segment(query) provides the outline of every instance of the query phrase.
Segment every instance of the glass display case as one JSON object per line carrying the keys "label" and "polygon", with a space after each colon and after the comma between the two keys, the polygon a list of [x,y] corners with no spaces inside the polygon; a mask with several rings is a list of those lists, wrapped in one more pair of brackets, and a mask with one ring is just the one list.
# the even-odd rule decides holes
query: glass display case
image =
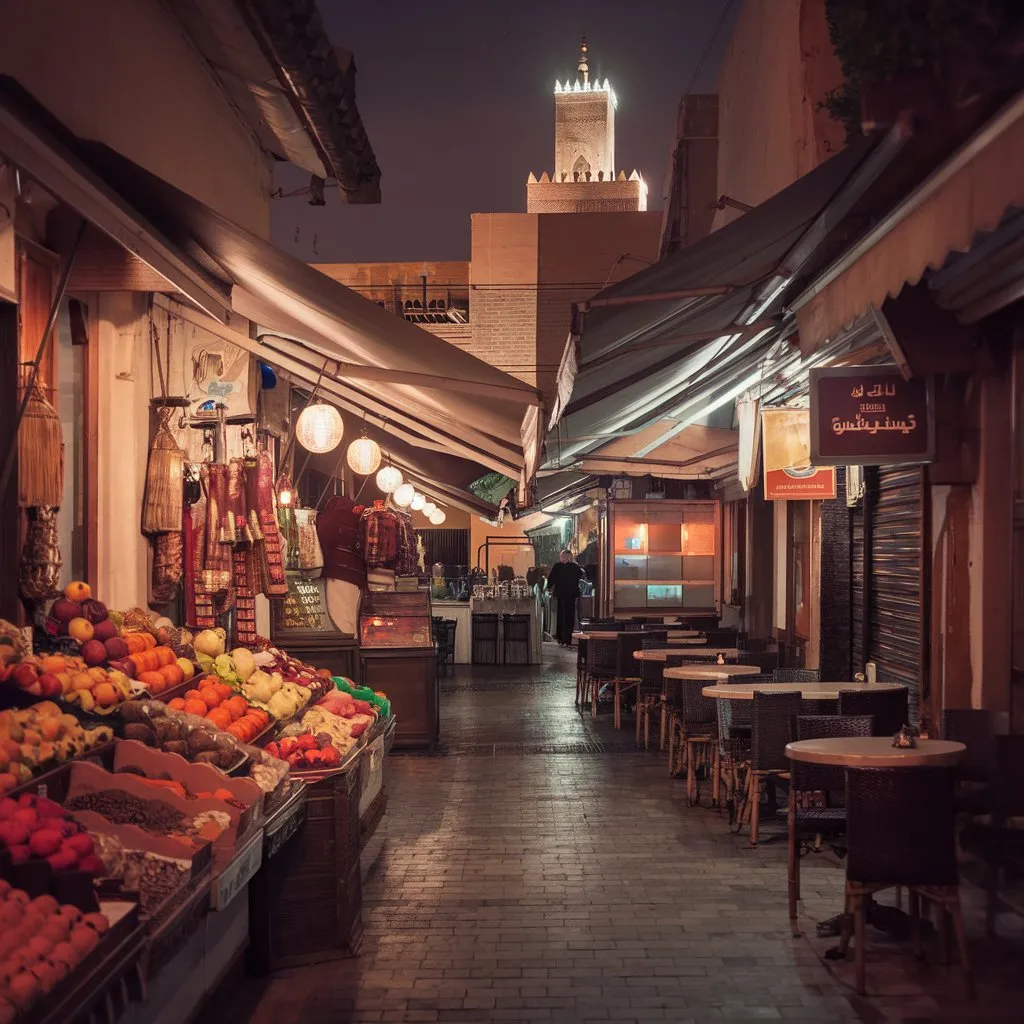
{"label": "glass display case", "polygon": [[428,590],[404,593],[381,591],[364,593],[360,614],[360,645],[364,649],[429,648],[433,646],[430,598]]}
{"label": "glass display case", "polygon": [[717,613],[720,609],[720,504],[715,501],[626,501],[609,501],[609,527],[612,614],[673,613]]}

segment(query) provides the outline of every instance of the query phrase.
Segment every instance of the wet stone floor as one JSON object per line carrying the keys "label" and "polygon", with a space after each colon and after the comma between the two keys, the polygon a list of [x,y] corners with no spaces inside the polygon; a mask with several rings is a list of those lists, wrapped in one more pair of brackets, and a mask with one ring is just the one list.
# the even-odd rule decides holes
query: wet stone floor
{"label": "wet stone floor", "polygon": [[724,816],[706,807],[687,808],[684,782],[669,779],[664,756],[634,746],[632,715],[616,733],[607,714],[594,721],[573,708],[575,655],[547,644],[543,668],[452,669],[442,683],[442,749],[432,756],[392,754],[384,768],[390,802],[364,886],[364,944],[359,958],[287,971],[232,987],[229,1019],[260,1024],[368,1024],[372,1022],[711,1022],[765,1020],[843,1021],[1024,1020],[1020,930],[1017,921],[1004,918],[998,942],[983,940],[977,891],[967,893],[980,999],[966,1003],[958,969],[920,964],[902,946],[869,928],[868,998],[853,995],[852,965],[825,959],[830,942],[816,939],[813,924],[841,909],[842,865],[832,854],[807,856],[803,862],[802,936],[792,937],[787,916],[784,818],[766,824],[762,845],[751,850],[746,835],[730,835]]}

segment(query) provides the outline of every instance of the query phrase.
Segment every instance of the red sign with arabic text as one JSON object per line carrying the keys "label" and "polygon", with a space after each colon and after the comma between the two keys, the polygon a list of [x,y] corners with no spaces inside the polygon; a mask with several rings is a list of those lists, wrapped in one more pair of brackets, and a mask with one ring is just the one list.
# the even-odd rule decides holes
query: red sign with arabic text
{"label": "red sign with arabic text", "polygon": [[929,379],[917,377],[906,381],[896,367],[861,366],[810,370],[811,460],[814,465],[876,465],[929,462],[933,458],[934,448],[932,414],[933,404]]}

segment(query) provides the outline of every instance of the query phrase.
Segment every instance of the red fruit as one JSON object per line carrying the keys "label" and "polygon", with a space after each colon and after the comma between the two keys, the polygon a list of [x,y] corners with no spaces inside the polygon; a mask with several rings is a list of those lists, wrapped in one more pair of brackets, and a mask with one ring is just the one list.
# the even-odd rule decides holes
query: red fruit
{"label": "red fruit", "polygon": [[294,752],[298,749],[298,745],[297,740],[293,737],[286,737],[280,741],[279,748],[279,757],[286,759]]}
{"label": "red fruit", "polygon": [[78,866],[79,859],[75,851],[65,845],[60,848],[58,852],[46,858],[53,870],[59,872],[72,870]]}
{"label": "red fruit", "polygon": [[103,642],[95,639],[91,639],[81,646],[80,655],[88,666],[95,667],[104,663],[107,659],[107,650]]}
{"label": "red fruit", "polygon": [[8,820],[19,805],[13,798],[5,797],[0,800],[0,822]]}
{"label": "red fruit", "polygon": [[79,827],[77,823],[70,819],[64,819],[60,821],[59,829],[62,835],[66,838],[76,835],[79,831]]}
{"label": "red fruit", "polygon": [[333,745],[327,744],[320,752],[324,765],[330,767],[334,767],[340,764],[341,758],[339,751]]}
{"label": "red fruit", "polygon": [[39,983],[35,976],[26,969],[17,973],[11,980],[6,992],[12,1004],[18,1009],[24,1011],[37,999],[40,993]]}
{"label": "red fruit", "polygon": [[321,758],[320,751],[316,749],[310,749],[305,751],[304,756],[305,763],[309,766],[317,766],[320,762]]}
{"label": "red fruit", "polygon": [[64,845],[74,851],[78,857],[83,858],[91,856],[94,852],[94,844],[91,836],[87,833],[79,833],[67,839]]}
{"label": "red fruit", "polygon": [[277,742],[272,741],[266,745],[265,750],[269,755],[276,758],[280,758],[280,752]]}
{"label": "red fruit", "polygon": [[25,864],[30,858],[31,853],[27,843],[8,847],[8,852],[11,858],[12,864]]}
{"label": "red fruit", "polygon": [[30,835],[28,846],[34,856],[41,858],[49,858],[60,850],[64,839],[58,831],[48,828],[41,828]]}
{"label": "red fruit", "polygon": [[72,619],[82,615],[82,605],[77,602],[71,601],[65,598],[60,598],[54,602],[50,610],[50,615],[64,625]]}
{"label": "red fruit", "polygon": [[[108,660],[118,660],[126,658],[129,654],[129,650],[126,642],[120,637],[115,635],[104,640],[104,644],[107,654]],[[108,624],[109,619],[97,626],[97,630]]]}
{"label": "red fruit", "polygon": [[296,751],[288,756],[287,761],[290,767],[295,768],[300,767],[303,763],[303,753]]}
{"label": "red fruit", "polygon": [[96,877],[103,877],[106,873],[106,869],[102,860],[97,855],[92,855],[81,858],[78,869]]}
{"label": "red fruit", "polygon": [[57,803],[45,797],[41,797],[36,800],[35,809],[41,818],[55,818],[64,819],[64,814],[63,808]]}
{"label": "red fruit", "polygon": [[26,824],[13,817],[0,823],[0,843],[10,848],[28,843],[30,831]]}
{"label": "red fruit", "polygon": [[62,692],[62,687],[60,681],[55,675],[48,673],[44,673],[39,677],[38,681],[43,697],[51,697],[60,696]]}
{"label": "red fruit", "polygon": [[[116,625],[110,619],[104,619],[99,622],[94,624],[94,638],[104,643],[119,636]],[[125,645],[124,654],[127,655],[127,645]]]}
{"label": "red fruit", "polygon": [[21,662],[13,667],[10,673],[9,679],[22,689],[28,690],[37,683],[39,674],[35,665],[27,662]]}
{"label": "red fruit", "polygon": [[94,599],[90,599],[82,602],[82,616],[94,625],[107,619],[108,615],[108,610],[103,602]]}
{"label": "red fruit", "polygon": [[31,807],[20,807],[14,813],[11,820],[22,824],[32,832],[39,826],[39,816],[37,811]]}
{"label": "red fruit", "polygon": [[350,733],[353,738],[358,738],[365,730],[367,726],[367,723],[356,723],[351,726]]}
{"label": "red fruit", "polygon": [[303,751],[317,750],[317,743],[315,737],[311,734],[301,734],[297,739],[298,748]]}
{"label": "red fruit", "polygon": [[36,795],[30,792],[26,792],[21,794],[18,800],[19,807],[35,807],[38,799]]}

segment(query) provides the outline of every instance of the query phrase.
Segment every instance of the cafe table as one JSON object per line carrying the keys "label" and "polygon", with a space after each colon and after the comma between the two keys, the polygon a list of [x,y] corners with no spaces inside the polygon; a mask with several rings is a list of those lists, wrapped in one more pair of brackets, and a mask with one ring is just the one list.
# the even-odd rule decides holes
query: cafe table
{"label": "cafe table", "polygon": [[771,693],[790,692],[800,692],[803,699],[828,701],[838,699],[839,691],[884,690],[904,689],[903,684],[874,683],[854,682],[787,682],[720,685],[705,687],[702,692],[705,697],[732,700],[752,700],[755,691]]}
{"label": "cafe table", "polygon": [[737,649],[723,648],[698,648],[679,645],[669,642],[673,645],[665,648],[643,649],[632,652],[635,660],[646,661],[665,661],[670,657],[686,656],[690,657],[715,658],[720,654],[725,658],[737,658],[741,653]]}
{"label": "cafe table", "polygon": [[[596,640],[613,640],[620,636],[638,636],[642,637],[651,632],[664,632],[656,628],[637,630],[584,630],[576,631],[571,635],[574,641],[595,639]],[[670,640],[677,641],[681,643],[703,643],[703,635],[695,631],[669,631],[668,635]]]}

